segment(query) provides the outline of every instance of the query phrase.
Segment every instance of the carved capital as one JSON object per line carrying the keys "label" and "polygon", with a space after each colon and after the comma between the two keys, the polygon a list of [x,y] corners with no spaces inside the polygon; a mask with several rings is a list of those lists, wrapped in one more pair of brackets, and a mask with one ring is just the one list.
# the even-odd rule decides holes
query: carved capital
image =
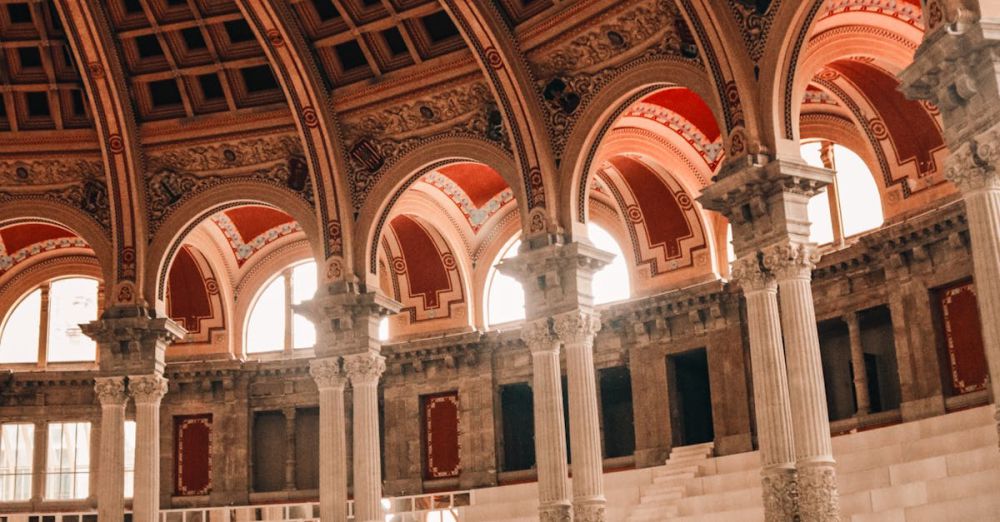
{"label": "carved capital", "polygon": [[1000,177],[997,172],[997,163],[1000,158],[1000,133],[996,130],[991,130],[976,139],[964,144],[946,159],[945,176],[951,181],[964,193],[985,189],[1000,189]]}
{"label": "carved capital", "polygon": [[129,376],[128,389],[130,394],[135,400],[137,404],[145,404],[158,403],[167,391],[167,379],[155,374],[149,374],[151,375]]}
{"label": "carved capital", "polygon": [[328,357],[330,358],[316,359],[309,362],[309,371],[320,390],[334,388],[343,389],[346,383],[346,376],[341,367],[342,360],[338,357]]}
{"label": "carved capital", "polygon": [[762,497],[764,506],[765,520],[778,520],[787,521],[798,520],[799,490],[794,470],[782,469],[775,469],[762,471]]}
{"label": "carved capital", "polygon": [[385,357],[369,353],[360,354],[348,355],[343,358],[345,372],[353,385],[372,384],[376,383],[386,368]]}
{"label": "carved capital", "polygon": [[763,263],[766,268],[774,273],[778,279],[804,278],[809,279],[814,268],[820,257],[813,245],[788,242],[771,245],[763,250]]}
{"label": "carved capital", "polygon": [[125,377],[99,377],[95,379],[95,393],[99,400],[102,406],[121,406],[125,405],[128,399],[126,392]]}
{"label": "carved capital", "polygon": [[553,328],[556,335],[559,340],[568,345],[579,345],[592,346],[595,334],[600,330],[601,324],[599,318],[595,313],[578,310],[566,313],[554,317]]}
{"label": "carved capital", "polygon": [[798,488],[800,521],[805,522],[830,522],[839,521],[839,497],[837,487],[835,470],[832,465],[819,465],[813,466],[800,467],[798,471]]}
{"label": "carved capital", "polygon": [[759,291],[769,287],[774,288],[775,284],[773,275],[762,268],[761,264],[756,255],[751,255],[740,258],[733,263],[731,272],[732,280],[740,286],[744,292],[753,291]]}
{"label": "carved capital", "polygon": [[540,522],[572,522],[571,510],[570,506],[565,504],[551,504],[549,505],[543,505],[539,507],[539,518]]}
{"label": "carved capital", "polygon": [[541,319],[530,322],[526,322],[521,329],[521,338],[532,353],[553,352],[558,352],[558,347],[557,340],[550,326],[548,319]]}

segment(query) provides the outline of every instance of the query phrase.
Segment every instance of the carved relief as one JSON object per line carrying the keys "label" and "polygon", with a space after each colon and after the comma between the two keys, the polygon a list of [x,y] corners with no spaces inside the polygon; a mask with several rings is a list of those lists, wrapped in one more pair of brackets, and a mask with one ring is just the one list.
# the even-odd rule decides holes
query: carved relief
{"label": "carved relief", "polygon": [[270,184],[293,191],[310,204],[314,204],[313,190],[309,175],[309,168],[302,154],[301,145],[296,137],[285,135],[193,147],[152,154],[147,163],[148,168],[146,197],[150,223],[150,231],[154,232],[180,203],[204,191],[231,181],[250,181]]}
{"label": "carved relief", "polygon": [[742,34],[744,43],[751,58],[754,62],[758,62],[763,54],[768,34],[781,1],[777,0],[766,1],[752,0],[729,0],[731,11]]}
{"label": "carved relief", "polygon": [[46,159],[42,160],[0,160],[0,201],[28,199],[39,197],[59,202],[81,210],[92,218],[106,230],[111,230],[111,217],[106,185],[103,176],[103,166],[99,160],[77,159]]}
{"label": "carved relief", "polygon": [[152,375],[134,376],[130,376],[128,385],[129,393],[135,400],[137,404],[150,403],[158,403],[167,391],[167,380],[160,375]]}
{"label": "carved relief", "polygon": [[376,384],[386,368],[386,364],[385,357],[378,355],[366,353],[345,356],[343,359],[344,363],[344,371],[354,386],[365,384]]}
{"label": "carved relief", "polygon": [[761,480],[765,519],[787,521],[798,520],[799,490],[794,471],[779,470],[762,473]]}
{"label": "carved relief", "polygon": [[337,357],[329,357],[331,358],[316,359],[309,361],[309,372],[317,384],[319,389],[338,388],[342,390],[346,382],[346,377],[345,373],[341,368],[341,358]]}
{"label": "carved relief", "polygon": [[367,195],[386,169],[406,153],[414,149],[430,137],[447,135],[470,136],[501,144],[505,150],[510,148],[502,117],[494,102],[490,89],[482,81],[456,86],[404,103],[395,103],[369,111],[344,115],[341,120],[352,174],[352,200],[355,208],[361,208]]}
{"label": "carved relief", "polygon": [[95,378],[94,392],[102,405],[124,405],[128,399],[125,388],[125,381],[124,377],[108,377],[104,378]]}
{"label": "carved relief", "polygon": [[774,273],[779,278],[811,278],[811,272],[821,257],[814,246],[806,244],[786,243],[782,243],[766,247],[763,252],[763,263],[766,268]]}
{"label": "carved relief", "polygon": [[833,466],[806,466],[798,469],[798,489],[799,519],[803,522],[826,522],[839,521],[839,501],[836,480],[836,474]]}

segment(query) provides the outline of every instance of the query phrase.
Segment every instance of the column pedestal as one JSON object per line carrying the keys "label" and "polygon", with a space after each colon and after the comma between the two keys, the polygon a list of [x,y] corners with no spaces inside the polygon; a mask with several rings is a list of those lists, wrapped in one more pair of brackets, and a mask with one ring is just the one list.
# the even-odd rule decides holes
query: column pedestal
{"label": "column pedestal", "polygon": [[384,357],[373,353],[363,353],[344,356],[344,367],[352,385],[354,406],[353,411],[354,449],[353,456],[354,486],[354,521],[359,522],[385,522],[381,502],[381,472],[378,405],[378,381],[386,367]]}
{"label": "column pedestal", "polygon": [[762,467],[761,477],[765,519],[770,522],[794,520],[798,512],[798,489],[796,479],[792,420],[784,352],[777,297],[777,286],[772,276],[762,270],[756,254],[738,259],[733,268],[733,278],[742,287],[746,300],[749,340],[751,355],[754,402],[757,422],[758,442]]}
{"label": "column pedestal", "polygon": [[158,518],[160,483],[160,420],[159,411],[161,400],[167,390],[167,380],[158,374],[129,376],[129,392],[136,404],[136,420],[135,481],[133,500],[133,522],[156,522]]}
{"label": "column pedestal", "polygon": [[603,522],[606,518],[606,500],[603,493],[603,454],[601,446],[601,435],[593,354],[594,335],[600,328],[600,320],[592,313],[574,311],[554,317],[554,328],[557,338],[563,342],[566,353],[570,416],[570,435],[573,476],[573,508],[574,520],[578,522]]}
{"label": "column pedestal", "polygon": [[96,495],[98,504],[98,518],[100,522],[120,522],[124,515],[124,431],[125,409],[128,398],[126,391],[124,377],[95,378],[95,392],[100,401],[102,408],[98,468],[99,477],[97,481]]}
{"label": "column pedestal", "polygon": [[539,498],[539,517],[542,522],[567,522],[572,520],[569,497],[567,456],[565,442],[565,430],[558,342],[552,333],[547,318],[523,325],[522,338],[532,353],[533,413],[535,424],[535,448]]}
{"label": "column pedestal", "polygon": [[341,369],[341,361],[338,356],[310,361],[310,373],[318,386],[320,416],[319,439],[319,478],[320,516],[321,522],[346,522],[348,493],[346,450],[346,428],[344,394],[346,377]]}
{"label": "column pedestal", "polygon": [[804,522],[839,521],[839,504],[822,365],[811,285],[811,273],[816,257],[812,246],[790,243],[773,245],[765,251],[764,264],[775,272],[779,293],[788,375],[795,442],[796,465],[798,473],[799,509],[800,520]]}

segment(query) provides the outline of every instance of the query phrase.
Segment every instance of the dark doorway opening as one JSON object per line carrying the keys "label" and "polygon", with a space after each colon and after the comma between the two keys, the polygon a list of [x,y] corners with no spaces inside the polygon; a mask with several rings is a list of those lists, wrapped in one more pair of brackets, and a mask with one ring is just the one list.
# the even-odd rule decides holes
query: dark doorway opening
{"label": "dark doorway opening", "polygon": [[714,432],[709,374],[706,349],[702,348],[667,357],[667,365],[673,438],[674,446],[690,445],[714,441]]}

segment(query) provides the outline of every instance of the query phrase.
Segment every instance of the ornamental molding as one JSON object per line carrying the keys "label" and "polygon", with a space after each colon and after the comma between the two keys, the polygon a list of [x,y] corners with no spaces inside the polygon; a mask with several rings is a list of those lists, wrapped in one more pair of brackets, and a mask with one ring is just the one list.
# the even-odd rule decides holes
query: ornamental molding
{"label": "ornamental molding", "polygon": [[758,8],[759,2],[755,0],[728,0],[731,11],[741,32],[746,49],[750,57],[755,63],[759,62],[764,53],[769,32],[781,4],[781,0],[770,0],[762,13]]}
{"label": "ornamental molding", "polygon": [[5,190],[17,187],[32,187],[67,184],[75,184],[85,180],[101,180],[103,176],[103,165],[100,158],[87,159],[83,158],[57,158],[53,159],[36,159],[0,160],[0,184]]}
{"label": "ornamental molding", "polygon": [[250,168],[269,163],[285,161],[291,156],[303,156],[301,143],[297,135],[289,134],[231,140],[215,143],[180,147],[152,152],[147,156],[146,167],[149,172],[155,172],[165,169],[195,173],[210,172],[218,173]]}
{"label": "ornamental molding", "polygon": [[781,520],[786,521],[799,520],[799,487],[794,470],[777,470],[762,473],[761,480],[764,511],[768,520]]}
{"label": "ornamental molding", "polygon": [[798,504],[801,521],[808,521],[823,522],[840,520],[839,496],[837,487],[835,470],[832,465],[802,466],[797,471]]}
{"label": "ornamental molding", "polygon": [[142,404],[158,404],[167,391],[168,380],[158,375],[142,375],[140,376],[129,376],[128,385],[129,394],[135,399],[137,405]]}
{"label": "ornamental molding", "polygon": [[768,289],[772,290],[776,288],[773,275],[763,269],[760,261],[755,253],[736,260],[731,267],[731,280],[740,286],[745,292],[766,290]]}
{"label": "ornamental molding", "polygon": [[917,28],[923,28],[923,19],[921,9],[909,3],[897,0],[830,0],[827,2],[828,10],[823,17],[829,17],[839,14],[851,12],[860,12],[871,13],[890,17]]}
{"label": "ornamental molding", "polygon": [[945,176],[957,186],[962,193],[967,193],[985,189],[1000,189],[1000,176],[997,172],[997,167],[1000,160],[1000,125],[963,144],[945,160]]}
{"label": "ornamental molding", "polygon": [[533,321],[523,323],[520,334],[521,338],[528,348],[533,353],[540,353],[553,352],[558,353],[559,347],[557,340],[548,319],[540,319]]}
{"label": "ornamental molding", "polygon": [[438,189],[451,201],[455,204],[467,221],[474,234],[478,233],[487,221],[499,212],[509,203],[514,202],[514,194],[512,189],[508,187],[502,190],[481,206],[477,207],[462,188],[450,178],[437,171],[433,171],[421,177],[421,181]]}
{"label": "ornamental molding", "polygon": [[99,377],[94,379],[95,383],[94,388],[95,394],[98,398],[102,406],[124,406],[128,399],[128,395],[126,391],[125,377]]}

